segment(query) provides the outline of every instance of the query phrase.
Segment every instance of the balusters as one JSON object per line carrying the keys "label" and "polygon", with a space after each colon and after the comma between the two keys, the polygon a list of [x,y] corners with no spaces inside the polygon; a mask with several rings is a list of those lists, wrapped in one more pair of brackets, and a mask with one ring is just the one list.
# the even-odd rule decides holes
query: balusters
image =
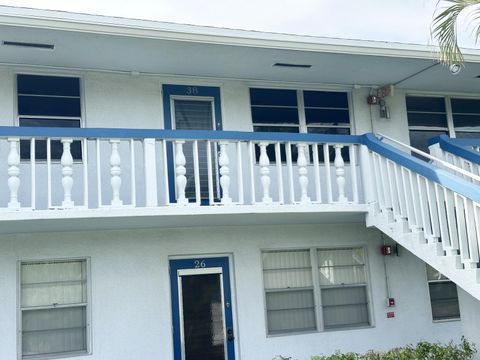
{"label": "balusters", "polygon": [[335,152],[335,156],[334,165],[336,169],[335,174],[336,174],[336,178],[338,190],[338,202],[343,203],[347,202],[347,199],[345,195],[345,177],[344,161],[342,157],[341,150],[344,146],[336,143],[334,146]]}
{"label": "balusters", "polygon": [[111,168],[110,171],[111,175],[112,197],[111,204],[113,207],[117,207],[122,206],[123,202],[120,199],[120,189],[122,182],[120,175],[121,175],[121,159],[118,150],[118,146],[121,140],[117,139],[110,139],[111,149],[110,164]]}
{"label": "balusters", "polygon": [[183,150],[183,145],[185,141],[176,140],[175,143],[175,168],[176,180],[177,200],[177,204],[182,205],[188,205],[188,200],[185,196],[185,191],[187,183],[186,172],[186,159]]}
{"label": "balusters", "polygon": [[20,157],[18,148],[19,142],[19,138],[8,138],[8,142],[10,143],[10,149],[8,157],[8,185],[10,192],[10,200],[8,204],[8,209],[20,209],[20,204],[18,201],[18,191],[20,184],[20,177],[19,179],[20,171],[19,167],[20,163]]}
{"label": "balusters", "polygon": [[74,139],[62,139],[61,142],[63,145],[63,150],[61,158],[62,174],[62,184],[64,191],[64,198],[62,202],[62,207],[66,209],[73,208],[74,204],[71,197],[71,192],[73,185],[73,158],[71,152],[71,145]]}
{"label": "balusters", "polygon": [[219,142],[220,147],[219,164],[220,168],[219,173],[220,171],[220,185],[222,190],[222,194],[221,203],[224,204],[231,204],[232,200],[229,195],[230,179],[229,160],[228,156],[227,151],[228,142]]}
{"label": "balusters", "polygon": [[307,166],[308,164],[305,152],[307,145],[302,143],[298,144],[297,145],[298,154],[297,161],[299,180],[301,193],[300,204],[307,204],[311,203],[310,197],[308,195],[308,173]]}
{"label": "balusters", "polygon": [[265,142],[259,143],[260,149],[260,155],[259,162],[260,168],[261,180],[263,191],[263,196],[262,200],[264,204],[272,204],[272,199],[269,194],[270,188],[270,168],[269,170],[270,162],[266,149],[269,144]]}

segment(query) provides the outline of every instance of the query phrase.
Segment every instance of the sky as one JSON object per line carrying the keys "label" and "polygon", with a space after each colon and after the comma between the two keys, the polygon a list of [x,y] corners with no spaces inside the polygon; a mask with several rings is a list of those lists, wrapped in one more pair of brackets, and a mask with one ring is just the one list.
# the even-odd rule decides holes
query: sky
{"label": "sky", "polygon": [[[438,0],[329,0],[194,0],[18,0],[0,0],[0,5],[4,5],[59,10],[92,14],[126,17],[189,24],[283,33],[354,39],[374,40],[433,45],[430,33],[430,26]],[[473,27],[467,20],[467,15],[460,17],[459,36],[461,47],[478,48],[473,37]],[[446,2],[440,0],[440,6]]]}

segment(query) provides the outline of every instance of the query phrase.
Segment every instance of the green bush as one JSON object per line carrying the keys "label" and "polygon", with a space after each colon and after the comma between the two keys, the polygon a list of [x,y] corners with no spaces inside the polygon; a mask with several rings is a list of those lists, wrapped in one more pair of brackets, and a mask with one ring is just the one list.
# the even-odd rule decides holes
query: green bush
{"label": "green bush", "polygon": [[[310,360],[470,360],[477,352],[474,345],[462,337],[461,343],[457,345],[452,342],[446,345],[438,343],[419,342],[417,345],[408,345],[404,347],[395,348],[385,352],[375,351],[371,350],[364,354],[352,353],[342,353],[338,351],[335,354],[327,356],[313,356]],[[294,358],[281,356],[279,355],[272,360],[295,360]]]}

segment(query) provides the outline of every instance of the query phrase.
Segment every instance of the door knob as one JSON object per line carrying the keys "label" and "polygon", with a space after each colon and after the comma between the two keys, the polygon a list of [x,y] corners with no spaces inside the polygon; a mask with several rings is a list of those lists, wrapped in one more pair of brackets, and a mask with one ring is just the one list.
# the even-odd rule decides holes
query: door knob
{"label": "door knob", "polygon": [[227,331],[227,341],[231,342],[232,341],[234,340],[233,330],[232,328],[228,328]]}

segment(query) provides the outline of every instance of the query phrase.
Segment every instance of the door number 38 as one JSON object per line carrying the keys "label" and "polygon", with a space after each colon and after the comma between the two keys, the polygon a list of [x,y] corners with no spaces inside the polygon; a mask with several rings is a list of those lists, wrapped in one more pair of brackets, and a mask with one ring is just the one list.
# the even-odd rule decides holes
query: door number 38
{"label": "door number 38", "polygon": [[206,266],[205,260],[194,260],[194,268],[205,268]]}

